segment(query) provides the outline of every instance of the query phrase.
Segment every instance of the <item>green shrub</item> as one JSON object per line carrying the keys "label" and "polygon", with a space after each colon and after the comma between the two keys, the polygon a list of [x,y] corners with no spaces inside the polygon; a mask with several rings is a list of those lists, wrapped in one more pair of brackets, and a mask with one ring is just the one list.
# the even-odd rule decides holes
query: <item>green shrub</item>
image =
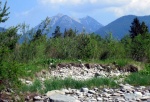
{"label": "green shrub", "polygon": [[1,82],[0,86],[6,86],[3,88],[12,87],[16,88],[22,83],[17,79],[21,76],[20,72],[21,73],[23,74],[21,69],[20,68],[21,65],[16,62],[10,62],[12,61],[8,62],[1,62],[0,65],[0,80]]}

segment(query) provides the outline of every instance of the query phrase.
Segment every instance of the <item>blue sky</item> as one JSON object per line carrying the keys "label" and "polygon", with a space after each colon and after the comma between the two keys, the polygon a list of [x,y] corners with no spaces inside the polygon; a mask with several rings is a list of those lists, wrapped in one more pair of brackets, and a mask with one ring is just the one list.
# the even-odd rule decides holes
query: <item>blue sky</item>
{"label": "blue sky", "polygon": [[[24,23],[24,22],[32,27],[36,26],[37,25],[48,16],[51,17],[58,14],[59,13],[65,14],[71,16],[71,17],[80,18],[87,16],[87,15],[92,17],[94,18],[101,23],[101,24],[106,25],[116,19],[122,16],[127,15],[135,15],[139,16],[150,15],[150,11],[149,13],[150,7],[150,0],[7,0],[8,2],[8,4],[6,4],[10,7],[9,12],[10,10],[9,20],[3,24],[0,24],[1,27],[8,27],[22,23]],[[1,0],[3,4],[5,0]]]}

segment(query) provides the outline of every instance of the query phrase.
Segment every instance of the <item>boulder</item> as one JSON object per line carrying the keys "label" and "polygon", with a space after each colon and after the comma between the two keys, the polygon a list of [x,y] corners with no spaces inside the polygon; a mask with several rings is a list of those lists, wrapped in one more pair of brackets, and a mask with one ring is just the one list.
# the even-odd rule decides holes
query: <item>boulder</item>
{"label": "boulder", "polygon": [[48,91],[46,94],[47,97],[49,97],[53,95],[58,94],[64,95],[65,93],[65,92],[58,90],[51,90],[53,91]]}
{"label": "boulder", "polygon": [[80,102],[80,101],[71,96],[64,95],[58,94],[56,94],[49,97],[49,99],[50,101],[48,102],[76,102]]}

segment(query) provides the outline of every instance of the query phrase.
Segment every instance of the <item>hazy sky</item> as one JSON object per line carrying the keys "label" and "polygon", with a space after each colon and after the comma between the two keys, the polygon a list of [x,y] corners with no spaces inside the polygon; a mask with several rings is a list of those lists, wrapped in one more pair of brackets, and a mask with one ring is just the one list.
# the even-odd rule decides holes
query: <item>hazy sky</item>
{"label": "hazy sky", "polygon": [[[106,25],[119,17],[126,15],[137,15],[139,16],[150,15],[150,0],[6,0],[8,1],[8,5],[10,8],[9,10],[11,14],[8,16],[10,17],[8,21],[6,23],[2,24],[0,24],[0,26],[4,27],[8,27],[10,26],[19,24],[24,22],[32,27],[36,26],[38,24],[48,16],[50,17],[58,14],[59,13],[65,14],[76,18],[80,18],[84,17],[88,15],[94,18],[101,23],[101,24]],[[3,4],[5,0],[0,0]]]}

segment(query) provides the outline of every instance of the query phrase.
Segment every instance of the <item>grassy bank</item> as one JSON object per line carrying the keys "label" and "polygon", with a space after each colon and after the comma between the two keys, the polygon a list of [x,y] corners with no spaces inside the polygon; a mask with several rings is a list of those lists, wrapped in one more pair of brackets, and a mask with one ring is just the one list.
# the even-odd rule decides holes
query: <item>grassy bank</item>
{"label": "grassy bank", "polygon": [[86,80],[76,80],[69,78],[62,79],[58,78],[54,78],[44,81],[43,86],[45,87],[43,88],[42,89],[42,84],[39,80],[35,80],[35,82],[33,83],[34,84],[29,86],[25,85],[23,86],[21,90],[24,92],[30,91],[31,92],[39,92],[41,93],[53,90],[57,90],[65,88],[79,89],[83,87],[93,88],[98,87],[96,88],[112,87],[116,87],[118,86],[113,79],[107,78],[94,78]]}

